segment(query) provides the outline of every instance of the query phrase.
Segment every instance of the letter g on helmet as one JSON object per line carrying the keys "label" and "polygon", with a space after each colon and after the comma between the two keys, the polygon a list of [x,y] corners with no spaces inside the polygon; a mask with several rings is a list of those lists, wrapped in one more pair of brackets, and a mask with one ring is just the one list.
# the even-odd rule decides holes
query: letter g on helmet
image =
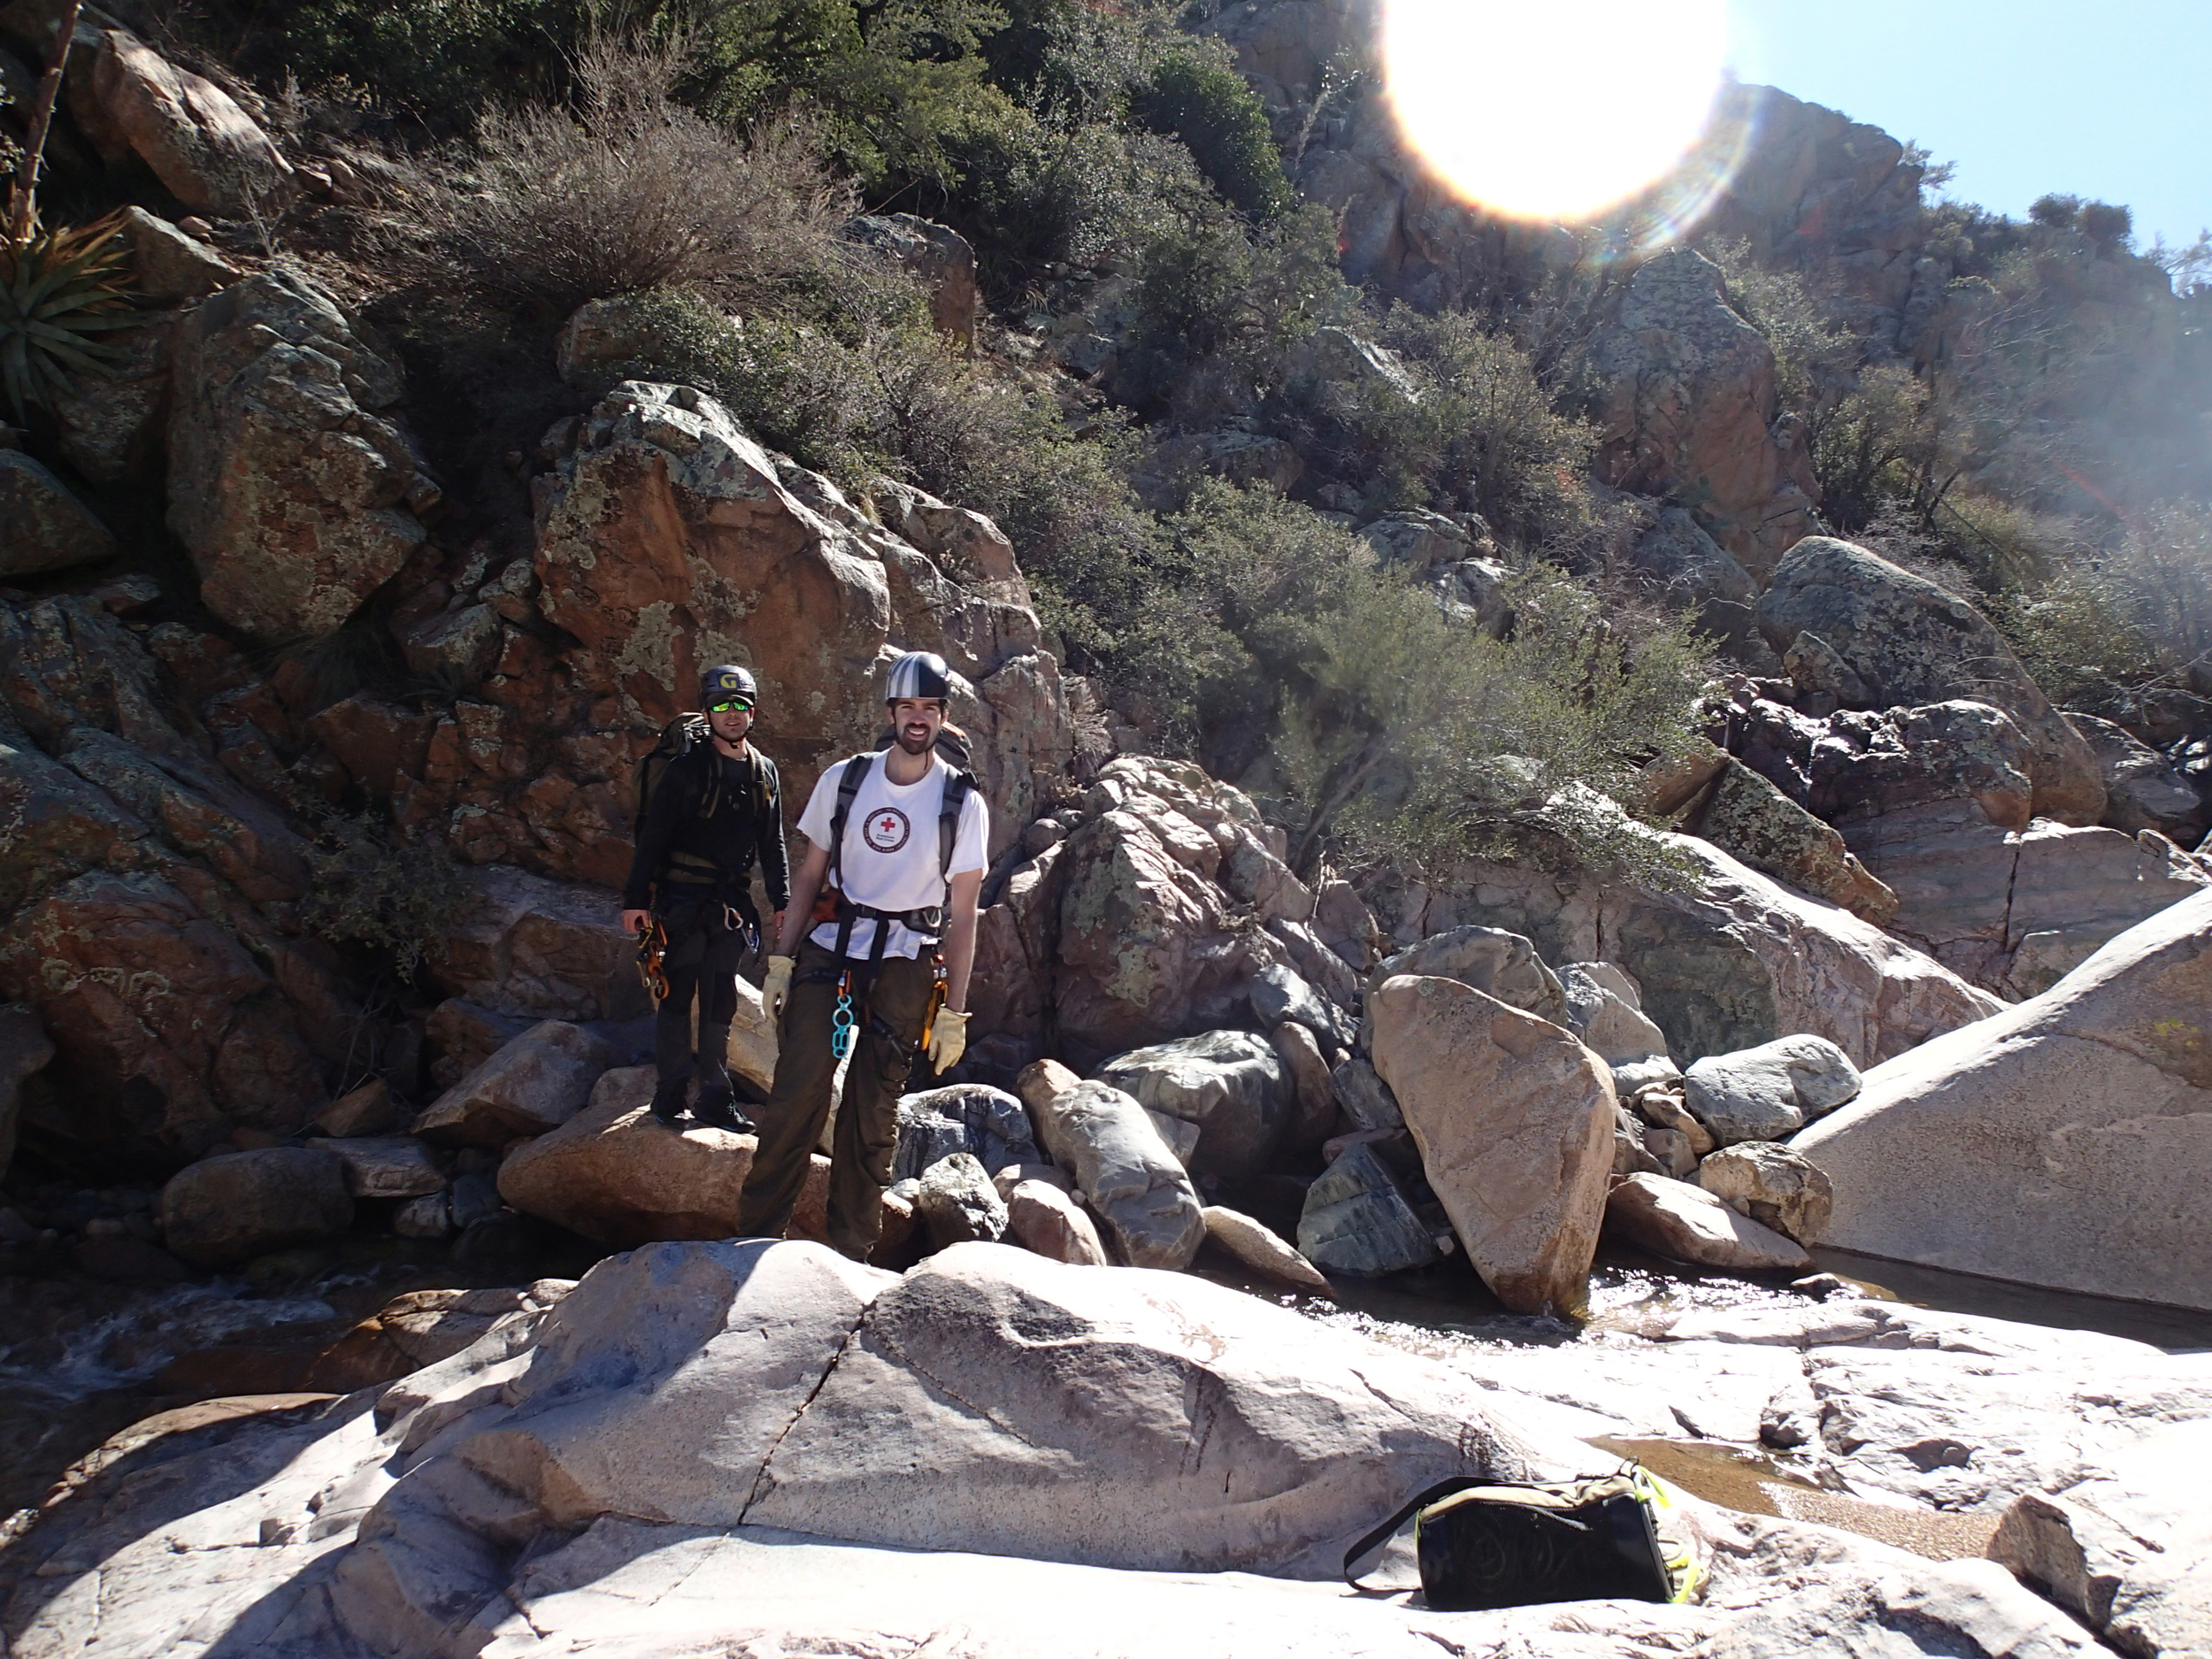
{"label": "letter g on helmet", "polygon": [[887,703],[910,699],[931,699],[949,703],[951,692],[950,672],[944,659],[933,652],[907,652],[896,659],[887,676],[884,695]]}

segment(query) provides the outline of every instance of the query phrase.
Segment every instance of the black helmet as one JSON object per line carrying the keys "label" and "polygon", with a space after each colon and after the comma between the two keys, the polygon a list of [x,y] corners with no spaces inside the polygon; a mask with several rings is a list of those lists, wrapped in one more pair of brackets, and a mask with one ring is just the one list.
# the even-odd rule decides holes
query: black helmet
{"label": "black helmet", "polygon": [[950,672],[944,659],[935,653],[909,652],[901,656],[892,665],[886,681],[885,700],[893,703],[908,699],[932,699],[949,703],[951,692]]}
{"label": "black helmet", "polygon": [[749,703],[757,702],[757,688],[754,675],[746,668],[734,664],[724,664],[707,669],[702,675],[702,703],[710,708],[714,703],[734,696],[743,698]]}

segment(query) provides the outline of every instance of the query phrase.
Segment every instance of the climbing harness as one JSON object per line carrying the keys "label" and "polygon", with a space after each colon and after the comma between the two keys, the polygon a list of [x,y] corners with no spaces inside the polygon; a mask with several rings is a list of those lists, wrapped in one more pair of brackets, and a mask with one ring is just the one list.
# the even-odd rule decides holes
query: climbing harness
{"label": "climbing harness", "polygon": [[[875,751],[850,758],[840,777],[830,833],[831,861],[809,926],[834,923],[837,998],[832,1018],[831,1048],[836,1059],[848,1057],[863,1021],[890,1034],[868,1010],[867,1000],[885,956],[890,925],[895,923],[934,942],[942,935],[948,912],[943,905],[903,911],[885,911],[849,900],[838,887],[844,835],[853,803],[872,767],[883,757]],[[949,868],[956,841],[960,818],[975,781],[971,773],[955,767],[945,781],[939,820],[940,870],[949,897]],[[923,1031],[925,1037],[947,993],[941,952],[933,956],[936,980]],[[874,924],[867,956],[856,959],[849,954],[854,925],[862,920]]]}

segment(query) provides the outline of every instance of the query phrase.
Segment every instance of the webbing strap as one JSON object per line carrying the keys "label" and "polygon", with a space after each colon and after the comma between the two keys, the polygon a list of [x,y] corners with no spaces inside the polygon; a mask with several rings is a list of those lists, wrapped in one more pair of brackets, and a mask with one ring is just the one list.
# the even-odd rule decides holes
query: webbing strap
{"label": "webbing strap", "polygon": [[1471,1477],[1455,1477],[1435,1483],[1410,1500],[1387,1520],[1362,1538],[1344,1555],[1342,1571],[1348,1585],[1365,1593],[1368,1587],[1360,1582],[1365,1572],[1353,1571],[1356,1563],[1380,1550],[1409,1519],[1432,1502],[1460,1491],[1498,1484],[1492,1480]]}

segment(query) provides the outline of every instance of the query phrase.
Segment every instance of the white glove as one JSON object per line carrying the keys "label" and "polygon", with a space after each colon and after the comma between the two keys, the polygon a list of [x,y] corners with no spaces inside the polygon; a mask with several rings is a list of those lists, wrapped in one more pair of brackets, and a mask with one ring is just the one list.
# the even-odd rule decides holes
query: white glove
{"label": "white glove", "polygon": [[969,1014],[948,1009],[940,1010],[925,1038],[925,1051],[935,1071],[941,1074],[956,1065],[963,1056],[966,1044],[966,1028]]}
{"label": "white glove", "polygon": [[791,981],[795,967],[795,958],[785,956],[770,956],[762,987],[762,997],[764,1012],[771,1022],[778,1021],[789,997]]}

